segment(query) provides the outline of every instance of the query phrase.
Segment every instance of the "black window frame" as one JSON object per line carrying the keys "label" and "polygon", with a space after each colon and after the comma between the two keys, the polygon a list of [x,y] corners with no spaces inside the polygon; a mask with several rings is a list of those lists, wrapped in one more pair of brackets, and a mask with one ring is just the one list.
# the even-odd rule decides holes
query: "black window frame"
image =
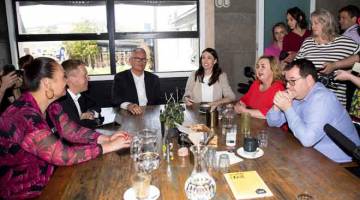
{"label": "black window frame", "polygon": [[[30,42],[53,41],[63,41],[86,40],[104,40],[109,42],[110,71],[110,74],[95,74],[90,76],[112,75],[116,74],[115,40],[128,39],[166,39],[189,38],[195,38],[200,39],[200,23],[199,17],[200,11],[199,0],[142,0],[152,4],[161,4],[161,2],[179,2],[183,1],[184,3],[189,2],[195,2],[197,9],[196,15],[197,27],[197,31],[179,31],[145,32],[116,32],[115,23],[115,1],[132,2],[128,0],[87,0],[84,2],[89,2],[93,1],[104,2],[106,7],[107,33],[75,33],[53,34],[19,34],[18,25],[17,13],[16,8],[16,2],[36,2],[59,2],[59,0],[12,0],[12,4],[14,17],[14,21],[17,52],[19,56],[19,42]],[[65,2],[75,2],[72,0],[62,0]],[[200,40],[199,41],[199,48],[200,46]]]}

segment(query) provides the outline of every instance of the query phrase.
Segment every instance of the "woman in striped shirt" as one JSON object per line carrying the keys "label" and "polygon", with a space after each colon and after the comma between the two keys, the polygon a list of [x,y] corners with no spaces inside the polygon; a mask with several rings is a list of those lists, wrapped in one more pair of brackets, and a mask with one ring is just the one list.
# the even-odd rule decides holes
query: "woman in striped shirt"
{"label": "woman in striped shirt", "polygon": [[[337,28],[336,21],[333,15],[329,11],[322,9],[314,11],[311,15],[312,31],[312,37],[307,38],[303,43],[296,57],[298,59],[304,58],[309,60],[314,63],[315,67],[319,69],[320,77],[326,75],[321,72],[324,62],[334,62],[348,57],[359,52],[359,45],[349,38],[337,35]],[[346,106],[347,102],[346,93],[346,84],[341,81],[335,81],[330,88],[336,95],[341,103]]]}

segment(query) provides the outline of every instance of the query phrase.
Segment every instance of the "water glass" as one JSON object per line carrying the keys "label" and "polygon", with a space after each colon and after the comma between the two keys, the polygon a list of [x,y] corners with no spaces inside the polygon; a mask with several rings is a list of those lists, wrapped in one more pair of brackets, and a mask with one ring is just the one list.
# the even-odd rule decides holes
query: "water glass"
{"label": "water glass", "polygon": [[242,134],[246,135],[250,135],[250,121],[251,117],[249,113],[243,113],[241,114],[240,123],[240,130]]}
{"label": "water glass", "polygon": [[139,138],[140,137],[142,145],[141,146],[141,151],[142,153],[151,152],[158,152],[157,146],[158,142],[158,139],[157,132],[153,130],[148,129],[144,129],[138,133]]}
{"label": "water glass", "polygon": [[135,173],[132,177],[131,182],[132,180],[132,187],[134,191],[136,198],[136,199],[141,200],[147,199],[149,195],[149,191],[151,179],[151,175],[150,174],[140,173]]}
{"label": "water glass", "polygon": [[134,160],[136,160],[140,152],[141,148],[141,140],[138,136],[134,136],[130,146],[130,157]]}
{"label": "water glass", "polygon": [[223,116],[224,107],[222,105],[218,105],[220,106],[217,106],[216,110],[218,111],[218,121],[220,122],[222,120]]}
{"label": "water glass", "polygon": [[140,153],[137,159],[136,163],[136,167],[137,171],[144,173],[150,173],[155,170],[159,168],[160,162],[160,156],[158,153],[154,152],[147,152],[143,153]]}
{"label": "water glass", "polygon": [[257,136],[258,141],[260,149],[261,148],[266,148],[268,145],[268,133],[264,130],[263,130],[259,132]]}
{"label": "water glass", "polygon": [[223,173],[227,173],[228,171],[228,170],[230,163],[229,155],[227,154],[221,154],[219,157],[219,162],[218,166],[219,170]]}
{"label": "water glass", "polygon": [[216,169],[217,167],[216,151],[216,149],[214,148],[208,147],[208,150],[207,150],[205,159],[207,167],[210,169],[211,168]]}

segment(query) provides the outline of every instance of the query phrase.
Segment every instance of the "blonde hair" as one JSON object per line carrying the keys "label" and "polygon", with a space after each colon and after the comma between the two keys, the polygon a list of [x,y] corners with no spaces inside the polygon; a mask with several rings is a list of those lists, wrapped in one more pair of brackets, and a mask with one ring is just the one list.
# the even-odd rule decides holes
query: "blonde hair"
{"label": "blonde hair", "polygon": [[319,21],[319,23],[321,23],[323,27],[322,30],[323,34],[331,41],[338,36],[338,32],[337,21],[336,21],[334,16],[327,10],[323,9],[318,9],[311,14],[311,17],[317,17]]}
{"label": "blonde hair", "polygon": [[[265,59],[269,60],[270,66],[270,68],[273,73],[273,82],[277,80],[281,80],[283,79],[282,75],[282,71],[280,66],[279,61],[276,57],[272,56],[268,56],[262,55],[264,56],[259,57],[256,62],[256,66],[259,66],[258,65],[258,64],[261,59]],[[256,69],[256,67],[255,66],[255,71]]]}

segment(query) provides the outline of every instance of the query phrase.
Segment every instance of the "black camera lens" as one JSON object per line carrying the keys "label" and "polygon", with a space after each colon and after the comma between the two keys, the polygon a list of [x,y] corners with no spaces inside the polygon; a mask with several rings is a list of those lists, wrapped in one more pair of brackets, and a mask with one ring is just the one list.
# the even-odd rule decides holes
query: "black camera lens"
{"label": "black camera lens", "polygon": [[335,79],[335,74],[333,71],[332,73],[325,75],[327,74],[320,74],[318,78],[318,82],[320,82],[325,86],[329,88],[331,88],[336,89],[336,85],[334,84],[335,80],[334,77]]}

